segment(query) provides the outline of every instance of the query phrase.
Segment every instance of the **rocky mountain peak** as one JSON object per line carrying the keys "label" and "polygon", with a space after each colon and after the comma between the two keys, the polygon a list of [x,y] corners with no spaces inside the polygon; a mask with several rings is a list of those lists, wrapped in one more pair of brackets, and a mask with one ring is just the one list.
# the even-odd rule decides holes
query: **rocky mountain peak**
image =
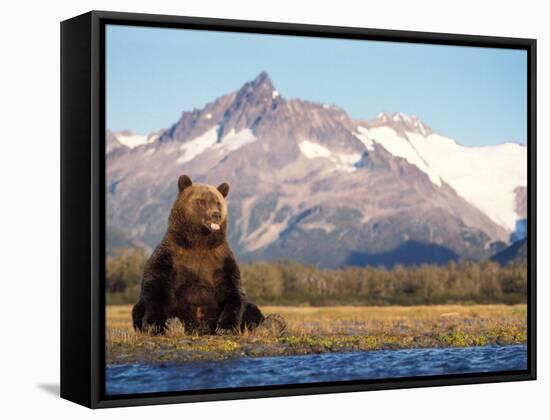
{"label": "rocky mountain peak", "polygon": [[255,79],[244,84],[237,92],[233,101],[226,111],[224,116],[224,120],[221,124],[220,131],[220,136],[229,133],[232,129],[236,132],[249,128],[254,129],[269,111],[276,109],[283,101],[282,97],[273,85],[270,76],[265,72],[261,72]]}
{"label": "rocky mountain peak", "polygon": [[264,71],[263,70],[256,78],[250,82],[245,85],[251,85],[255,88],[259,88],[259,87],[271,89],[274,89],[274,87],[271,79],[268,73]]}
{"label": "rocky mountain peak", "polygon": [[239,102],[240,104],[248,102],[248,103],[261,102],[270,103],[280,98],[280,93],[276,90],[270,77],[266,72],[261,72],[255,79],[244,84],[238,91],[236,97],[236,102]]}

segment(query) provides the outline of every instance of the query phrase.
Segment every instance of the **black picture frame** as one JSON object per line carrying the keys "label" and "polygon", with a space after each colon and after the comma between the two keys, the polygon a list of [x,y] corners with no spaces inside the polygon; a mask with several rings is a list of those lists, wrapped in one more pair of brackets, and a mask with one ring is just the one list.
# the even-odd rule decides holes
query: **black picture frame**
{"label": "black picture frame", "polygon": [[[61,397],[91,408],[96,408],[282,396],[437,386],[532,380],[536,379],[536,68],[536,39],[525,39],[312,25],[97,11],[92,11],[61,23]],[[528,134],[528,295],[527,299],[528,349],[528,369],[524,371],[499,372],[327,383],[256,387],[251,388],[128,395],[112,397],[105,396],[105,298],[104,294],[105,206],[105,24],[117,24],[252,33],[403,42],[515,49],[526,50],[528,65]]]}

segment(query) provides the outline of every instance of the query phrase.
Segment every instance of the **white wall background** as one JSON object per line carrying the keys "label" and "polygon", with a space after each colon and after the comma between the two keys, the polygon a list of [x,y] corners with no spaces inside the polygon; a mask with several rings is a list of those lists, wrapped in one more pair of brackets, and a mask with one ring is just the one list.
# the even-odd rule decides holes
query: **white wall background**
{"label": "white wall background", "polygon": [[[227,0],[177,1],[107,0],[63,2],[20,1],[4,2],[2,6],[0,64],[1,138],[0,149],[1,215],[0,220],[1,274],[0,311],[3,330],[0,347],[0,416],[5,419],[45,417],[68,418],[156,418],[180,416],[187,418],[251,418],[270,419],[293,418],[408,418],[439,419],[490,418],[502,419],[541,418],[548,414],[549,377],[548,335],[549,305],[543,306],[548,295],[549,268],[545,240],[550,226],[544,216],[550,212],[546,180],[550,178],[548,141],[549,133],[549,61],[550,27],[544,1],[441,1],[379,0],[375,2],[344,0],[325,2],[318,0]],[[468,386],[239,401],[90,411],[56,397],[59,378],[59,51],[59,21],[93,9],[185,15],[396,29],[538,38],[538,124],[539,185],[538,189],[539,327],[539,381],[533,382]]]}

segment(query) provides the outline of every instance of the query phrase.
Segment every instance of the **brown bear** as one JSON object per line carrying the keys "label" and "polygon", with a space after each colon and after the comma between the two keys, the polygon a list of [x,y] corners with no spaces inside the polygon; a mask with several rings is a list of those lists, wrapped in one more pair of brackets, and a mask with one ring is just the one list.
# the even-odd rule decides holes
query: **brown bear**
{"label": "brown bear", "polygon": [[178,181],[178,195],[172,207],[165,236],[146,264],[142,281],[140,298],[132,311],[133,323],[135,330],[152,330],[155,334],[164,332],[167,319],[178,318],[187,330],[205,334],[239,332],[246,328],[253,329],[263,321],[264,317],[256,305],[248,301],[241,287],[239,268],[226,239],[227,223],[227,208],[225,200],[229,190],[229,184],[223,183],[216,188],[209,185],[193,184],[188,175],[181,175]]}

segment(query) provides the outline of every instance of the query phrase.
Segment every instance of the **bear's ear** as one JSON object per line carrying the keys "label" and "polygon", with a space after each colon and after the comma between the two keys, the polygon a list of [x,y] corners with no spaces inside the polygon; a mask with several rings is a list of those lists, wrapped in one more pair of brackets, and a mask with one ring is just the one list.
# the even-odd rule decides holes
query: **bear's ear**
{"label": "bear's ear", "polygon": [[181,175],[178,180],[178,186],[180,194],[185,188],[186,188],[192,185],[192,182],[188,175]]}
{"label": "bear's ear", "polygon": [[217,187],[218,191],[221,193],[224,198],[227,197],[228,191],[229,193],[229,184],[225,182],[224,182]]}

